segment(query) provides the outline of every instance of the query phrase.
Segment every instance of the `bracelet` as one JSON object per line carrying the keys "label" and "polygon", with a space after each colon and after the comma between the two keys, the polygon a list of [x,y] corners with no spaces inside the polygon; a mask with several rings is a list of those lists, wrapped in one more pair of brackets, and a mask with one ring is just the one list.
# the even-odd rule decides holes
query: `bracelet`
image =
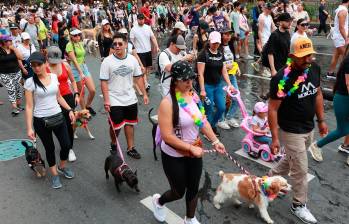
{"label": "bracelet", "polygon": [[220,143],[220,140],[219,139],[215,140],[213,143],[212,141],[212,146],[214,146],[219,143]]}

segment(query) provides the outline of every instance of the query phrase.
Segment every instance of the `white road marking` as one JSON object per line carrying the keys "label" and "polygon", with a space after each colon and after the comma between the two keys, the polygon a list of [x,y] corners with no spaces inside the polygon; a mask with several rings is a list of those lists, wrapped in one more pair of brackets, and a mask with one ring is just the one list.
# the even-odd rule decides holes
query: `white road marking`
{"label": "white road marking", "polygon": [[320,55],[329,56],[333,56],[333,54],[327,53],[321,53],[317,52],[317,53],[314,54],[316,55]]}
{"label": "white road marking", "polygon": [[[278,163],[274,162],[266,162],[260,159],[257,159],[253,158],[243,151],[243,149],[241,149],[236,151],[235,152],[235,153],[243,157],[258,163],[269,168],[272,168]],[[307,173],[307,179],[309,183],[314,177],[312,174]]]}
{"label": "white road marking", "polygon": [[[179,224],[184,222],[184,220],[172,211],[170,209],[166,208],[166,213],[167,213],[166,217],[165,222],[169,224]],[[146,207],[153,212],[153,209],[152,198],[153,197],[149,196],[140,201],[141,205],[142,204]]]}

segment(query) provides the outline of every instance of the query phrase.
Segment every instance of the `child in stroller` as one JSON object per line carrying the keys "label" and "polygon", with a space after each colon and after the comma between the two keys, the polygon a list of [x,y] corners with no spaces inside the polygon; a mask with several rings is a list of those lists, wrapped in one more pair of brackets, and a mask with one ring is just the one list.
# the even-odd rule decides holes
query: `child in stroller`
{"label": "child in stroller", "polygon": [[253,116],[251,120],[251,127],[254,132],[263,135],[254,135],[253,137],[257,142],[262,143],[268,144],[270,146],[272,142],[272,140],[270,136],[270,130],[268,124],[267,114],[268,110],[268,106],[263,102],[257,102],[254,107],[253,114]]}

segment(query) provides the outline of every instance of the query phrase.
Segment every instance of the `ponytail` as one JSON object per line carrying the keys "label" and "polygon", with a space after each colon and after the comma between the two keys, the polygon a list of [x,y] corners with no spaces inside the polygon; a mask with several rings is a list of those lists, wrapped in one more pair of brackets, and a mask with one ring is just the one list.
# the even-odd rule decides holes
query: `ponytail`
{"label": "ponytail", "polygon": [[179,123],[179,109],[178,102],[176,97],[175,86],[175,80],[173,79],[171,79],[170,89],[170,93],[172,101],[172,112],[173,110],[172,120],[173,128],[177,127]]}
{"label": "ponytail", "polygon": [[37,86],[41,87],[46,93],[46,88],[42,83],[38,77],[36,73],[33,73],[33,80],[35,85],[35,89]]}

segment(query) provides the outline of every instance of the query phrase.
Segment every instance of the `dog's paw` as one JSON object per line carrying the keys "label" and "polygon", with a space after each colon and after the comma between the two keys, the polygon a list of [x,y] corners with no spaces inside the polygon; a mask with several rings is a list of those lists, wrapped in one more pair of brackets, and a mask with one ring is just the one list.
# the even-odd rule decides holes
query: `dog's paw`
{"label": "dog's paw", "polygon": [[273,224],[275,222],[271,219],[267,220],[264,220],[269,224]]}
{"label": "dog's paw", "polygon": [[92,135],[89,135],[89,137],[92,141],[93,140],[96,138]]}
{"label": "dog's paw", "polygon": [[219,210],[221,207],[221,205],[219,204],[214,204],[215,208]]}

